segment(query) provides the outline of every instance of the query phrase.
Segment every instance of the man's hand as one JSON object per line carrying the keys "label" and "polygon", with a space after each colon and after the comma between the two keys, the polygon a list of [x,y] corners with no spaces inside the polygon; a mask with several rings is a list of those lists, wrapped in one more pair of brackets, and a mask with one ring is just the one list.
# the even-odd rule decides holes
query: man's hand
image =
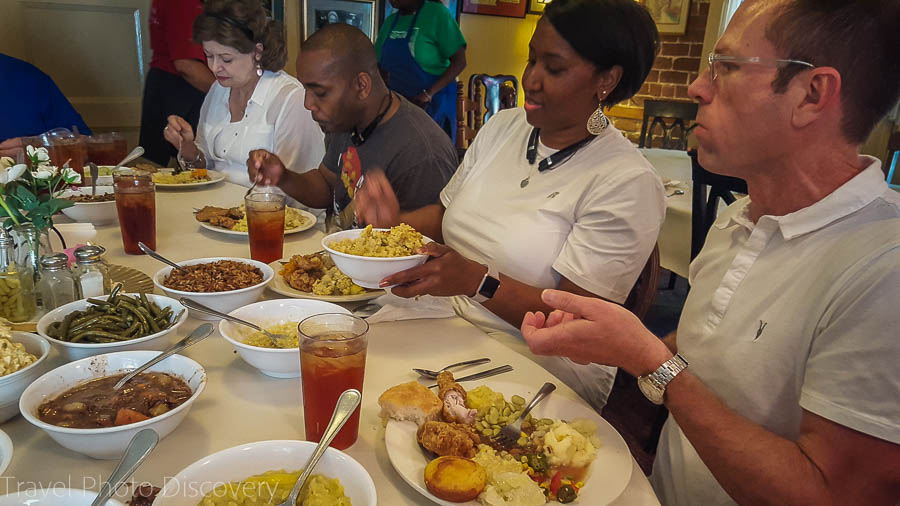
{"label": "man's hand", "polygon": [[261,173],[260,183],[266,186],[270,186],[277,185],[286,171],[284,164],[276,155],[266,150],[260,149],[251,151],[247,162],[248,170],[248,174],[251,181],[256,181]]}
{"label": "man's hand", "polygon": [[634,376],[640,376],[655,370],[672,355],[661,341],[641,324],[636,316],[622,306],[596,298],[583,297],[559,290],[544,290],[542,294],[543,302],[556,309],[547,316],[540,312],[528,312],[522,320],[521,330],[532,352],[541,355],[555,355],[567,357],[580,364],[595,363],[621,367]]}
{"label": "man's hand", "polygon": [[354,197],[356,217],[358,222],[369,224],[377,228],[387,228],[400,224],[399,203],[395,193],[383,171],[379,170],[370,170],[366,173],[364,183]]}
{"label": "man's hand", "polygon": [[419,106],[425,108],[432,100],[432,96],[424,90],[423,92],[411,98],[410,101]]}
{"label": "man's hand", "polygon": [[419,252],[429,255],[430,259],[424,264],[389,276],[382,281],[381,286],[399,285],[390,289],[393,294],[402,297],[411,297],[425,294],[438,296],[473,295],[486,271],[484,266],[474,261],[467,259],[451,248],[442,244],[431,242],[420,248]]}

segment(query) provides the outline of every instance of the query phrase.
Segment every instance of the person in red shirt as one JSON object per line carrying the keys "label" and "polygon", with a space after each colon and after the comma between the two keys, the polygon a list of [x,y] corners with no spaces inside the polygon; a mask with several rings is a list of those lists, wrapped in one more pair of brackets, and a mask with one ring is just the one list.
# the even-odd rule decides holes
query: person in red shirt
{"label": "person in red shirt", "polygon": [[149,19],[151,48],[153,52],[144,90],[140,136],[140,143],[145,149],[145,158],[161,165],[167,165],[171,157],[176,156],[177,150],[163,138],[163,132],[169,114],[184,117],[196,130],[201,106],[205,96],[215,79],[206,64],[202,47],[192,41],[192,29],[194,21],[203,11],[202,0],[153,0]]}

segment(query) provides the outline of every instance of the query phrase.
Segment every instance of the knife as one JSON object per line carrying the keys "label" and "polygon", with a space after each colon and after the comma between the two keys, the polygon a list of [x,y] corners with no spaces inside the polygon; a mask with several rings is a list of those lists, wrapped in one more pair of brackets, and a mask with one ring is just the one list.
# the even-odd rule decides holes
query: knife
{"label": "knife", "polygon": [[[456,382],[467,381],[485,378],[501,374],[512,371],[514,369],[510,364],[501,366],[455,379]],[[428,388],[434,388],[438,386],[437,384],[428,386]]]}

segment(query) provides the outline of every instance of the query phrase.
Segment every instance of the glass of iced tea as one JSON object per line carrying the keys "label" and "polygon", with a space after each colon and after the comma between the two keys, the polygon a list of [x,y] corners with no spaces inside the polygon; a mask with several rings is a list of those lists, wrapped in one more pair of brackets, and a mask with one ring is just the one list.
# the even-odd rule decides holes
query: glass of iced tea
{"label": "glass of iced tea", "polygon": [[262,192],[245,195],[245,208],[247,220],[251,259],[266,263],[268,264],[283,257],[283,248],[286,199],[284,195]]}
{"label": "glass of iced tea", "polygon": [[138,242],[143,242],[152,249],[156,249],[155,192],[155,186],[149,173],[128,170],[114,175],[114,191],[116,204],[125,252],[129,254],[144,254],[138,246]]}
{"label": "glass of iced tea", "polygon": [[116,132],[107,132],[87,137],[87,156],[88,160],[98,165],[115,165],[124,158],[128,153],[127,141],[123,134]]}
{"label": "glass of iced tea", "polygon": [[[300,345],[300,356],[306,440],[315,442],[319,441],[330,420],[338,399],[345,390],[353,388],[362,392],[366,358],[368,323],[364,320],[349,314],[327,313],[308,317],[299,323]],[[354,444],[358,436],[360,408],[358,407],[329,446],[343,450]]]}

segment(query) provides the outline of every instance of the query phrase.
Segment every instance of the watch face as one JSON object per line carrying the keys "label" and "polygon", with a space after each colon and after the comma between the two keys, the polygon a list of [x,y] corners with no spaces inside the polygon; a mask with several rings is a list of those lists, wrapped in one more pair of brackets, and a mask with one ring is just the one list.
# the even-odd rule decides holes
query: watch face
{"label": "watch face", "polygon": [[639,388],[648,400],[655,404],[660,405],[663,403],[664,390],[661,389],[654,384],[653,381],[646,377],[639,377],[637,383]]}

